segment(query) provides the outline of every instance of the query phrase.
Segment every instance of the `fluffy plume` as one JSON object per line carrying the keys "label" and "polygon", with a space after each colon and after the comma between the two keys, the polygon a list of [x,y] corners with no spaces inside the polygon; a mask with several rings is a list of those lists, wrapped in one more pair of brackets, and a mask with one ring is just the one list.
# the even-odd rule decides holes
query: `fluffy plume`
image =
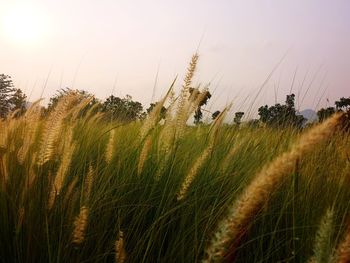
{"label": "fluffy plume", "polygon": [[24,116],[25,130],[23,141],[23,143],[19,150],[17,154],[17,158],[20,164],[24,164],[23,163],[31,146],[34,142],[35,141],[34,139],[39,125],[39,121],[41,112],[40,105],[40,101],[37,101],[28,109]]}
{"label": "fluffy plume", "polygon": [[90,199],[92,187],[94,176],[94,170],[91,164],[89,166],[88,173],[85,179],[85,183],[84,190],[85,199],[88,200]]}
{"label": "fluffy plume", "polygon": [[[191,86],[193,77],[196,69],[199,56],[197,53],[192,56],[182,87],[181,92],[178,98],[174,99],[172,89],[169,95],[170,101],[170,105],[167,110],[165,123],[160,135],[160,148],[162,159],[159,164],[159,168],[155,178],[159,178],[170,156],[171,149],[174,144],[176,140],[182,137],[185,129],[188,118],[195,108],[194,105],[197,105],[200,100],[199,96],[195,97],[194,94],[191,97],[190,90]],[[205,95],[204,91],[201,96]]]}
{"label": "fluffy plume", "polygon": [[175,134],[174,129],[174,113],[176,105],[176,100],[173,91],[170,95],[170,104],[167,110],[166,114],[165,123],[161,132],[160,137],[159,144],[160,142],[160,151],[164,153],[168,153],[171,148],[172,144],[173,143]]}
{"label": "fluffy plume", "polygon": [[210,155],[213,149],[211,145],[209,145],[205,150],[196,160],[194,164],[191,168],[189,172],[186,176],[180,188],[180,190],[177,195],[177,200],[179,201],[183,199],[186,195],[191,184],[197,175],[198,171],[202,166]]}
{"label": "fluffy plume", "polygon": [[[168,119],[166,125],[170,128],[166,131],[173,133],[175,136],[170,135],[169,138],[177,139],[182,137],[185,126],[189,116],[191,112],[191,107],[194,102],[194,91],[191,96],[190,90],[192,82],[193,77],[197,66],[198,59],[199,57],[197,53],[192,56],[182,87],[179,97],[177,100],[177,105],[176,113],[174,118]],[[172,142],[169,143],[172,144]]]}
{"label": "fluffy plume", "polygon": [[63,125],[63,121],[67,114],[67,111],[69,107],[76,99],[75,93],[70,93],[60,99],[56,107],[54,108],[45,124],[39,152],[38,159],[38,165],[42,165],[51,159],[54,153],[54,148],[56,144],[60,134]]}
{"label": "fluffy plume", "polygon": [[332,252],[333,248],[332,244],[331,239],[333,232],[333,210],[328,209],[323,217],[319,226],[319,228],[316,234],[316,238],[314,248],[314,255],[310,260],[309,262],[323,263],[327,263],[331,262]]}
{"label": "fluffy plume", "polygon": [[106,148],[105,157],[107,163],[110,163],[112,159],[113,156],[114,146],[115,131],[113,128],[110,132],[109,140]]}
{"label": "fluffy plume", "polygon": [[255,217],[266,203],[273,191],[283,182],[287,175],[293,171],[296,160],[311,150],[314,146],[327,139],[332,135],[341,118],[342,114],[338,113],[319,125],[314,127],[301,136],[298,142],[293,145],[291,150],[279,156],[267,166],[263,168],[246,188],[238,199],[229,207],[227,216],[220,222],[214,236],[206,250],[206,256],[203,262],[220,262],[229,254],[233,254],[238,241],[246,232],[250,223],[254,220]]}
{"label": "fluffy plume", "polygon": [[72,130],[69,130],[66,139],[64,146],[64,149],[62,159],[56,175],[54,181],[51,192],[50,191],[49,204],[49,209],[51,209],[57,195],[59,195],[65,179],[68,169],[69,169],[73,153],[75,148],[75,144],[73,143],[72,142]]}
{"label": "fluffy plume", "polygon": [[86,228],[87,228],[89,211],[87,207],[86,206],[82,206],[80,209],[80,213],[79,214],[76,218],[74,222],[74,227],[73,234],[72,243],[76,245],[80,245],[85,240]]}
{"label": "fluffy plume", "polygon": [[121,263],[125,262],[126,258],[126,253],[125,249],[124,240],[123,232],[121,231],[119,231],[118,237],[115,243],[115,248],[116,256],[115,254],[116,263]]}
{"label": "fluffy plume", "polygon": [[209,144],[203,152],[196,160],[194,164],[191,168],[189,172],[186,176],[180,188],[180,190],[177,195],[177,200],[179,201],[183,199],[187,193],[190,186],[197,175],[199,170],[206,161],[212,152],[215,143],[215,139],[217,135],[218,130],[222,123],[224,119],[229,108],[226,108],[218,117],[212,125],[211,130],[211,135],[209,139]]}
{"label": "fluffy plume", "polygon": [[66,203],[70,201],[74,189],[77,183],[78,179],[78,177],[74,177],[70,182],[65,193],[64,199],[64,203]]}
{"label": "fluffy plume", "polygon": [[192,81],[197,65],[199,57],[198,53],[195,53],[192,57],[188,68],[187,69],[187,73],[184,79],[184,80],[183,88],[185,89],[189,89],[187,88],[191,87]]}

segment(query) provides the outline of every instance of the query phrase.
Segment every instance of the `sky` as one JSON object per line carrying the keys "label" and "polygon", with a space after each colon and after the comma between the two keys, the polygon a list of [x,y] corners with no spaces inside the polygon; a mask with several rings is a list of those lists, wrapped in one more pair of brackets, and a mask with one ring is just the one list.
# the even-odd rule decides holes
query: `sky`
{"label": "sky", "polygon": [[17,88],[24,90],[31,101],[41,97],[48,98],[61,88],[67,87],[86,90],[103,99],[112,94],[123,97],[127,94],[146,105],[165,94],[176,75],[179,90],[191,55],[197,51],[200,57],[194,83],[205,85],[210,83],[209,88],[213,96],[207,107],[210,112],[221,108],[233,101],[233,109],[256,112],[257,106],[284,101],[287,93],[295,92],[297,109],[316,108],[330,105],[342,96],[350,96],[350,1],[344,0],[255,0],[216,0],[158,0],[139,1],[135,0],[57,0],[33,1],[0,0],[0,72],[11,76]]}

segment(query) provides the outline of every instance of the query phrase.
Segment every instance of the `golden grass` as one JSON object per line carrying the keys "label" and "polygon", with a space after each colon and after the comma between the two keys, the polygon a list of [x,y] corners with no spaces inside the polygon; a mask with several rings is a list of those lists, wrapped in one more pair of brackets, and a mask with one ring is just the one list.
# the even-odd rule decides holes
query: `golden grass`
{"label": "golden grass", "polygon": [[328,208],[320,223],[319,228],[316,234],[316,238],[314,246],[314,253],[313,257],[308,261],[310,262],[331,262],[333,251],[332,242],[331,240],[334,229],[334,211]]}
{"label": "golden grass", "polygon": [[143,169],[145,162],[147,159],[149,153],[152,146],[152,138],[149,134],[145,140],[143,147],[140,154],[139,159],[137,170],[138,175],[140,175]]}
{"label": "golden grass", "polygon": [[75,146],[73,142],[72,134],[72,130],[68,130],[68,134],[65,141],[63,151],[63,155],[56,175],[54,181],[50,195],[49,200],[49,207],[47,208],[51,209],[57,195],[59,195],[61,191],[67,172],[69,168],[72,157],[74,152]]}
{"label": "golden grass", "polygon": [[106,150],[105,157],[107,163],[110,163],[112,159],[114,150],[114,145],[115,131],[116,130],[112,129],[109,134],[109,140],[107,144]]}
{"label": "golden grass", "polygon": [[124,240],[124,235],[122,231],[119,231],[117,241],[116,239],[115,246],[115,257],[116,263],[124,263],[126,259],[126,254]]}
{"label": "golden grass", "polygon": [[57,105],[51,113],[47,120],[45,124],[39,152],[38,157],[38,165],[42,165],[49,161],[53,156],[55,152],[55,147],[58,141],[61,130],[63,126],[63,120],[67,115],[69,106],[76,97],[72,94],[68,94],[70,95],[65,96],[59,100]]}
{"label": "golden grass", "polygon": [[201,155],[196,159],[189,172],[186,176],[183,182],[177,195],[177,200],[179,201],[183,199],[186,195],[191,184],[197,175],[199,170],[207,160],[211,153],[212,153],[215,143],[215,141],[219,128],[224,120],[227,112],[229,109],[229,107],[222,112],[220,114],[213,123],[211,127],[211,132],[208,145]]}
{"label": "golden grass", "polygon": [[[314,252],[308,242],[309,250],[301,256],[306,261],[313,252],[310,262],[326,261],[334,254],[334,260],[343,263],[350,260],[350,233],[349,228],[338,246],[330,238],[341,216],[348,207],[346,189],[349,183],[349,142],[337,128],[342,116],[340,112],[322,123],[301,132],[297,130],[222,126],[230,106],[225,109],[210,126],[205,124],[195,127],[187,125],[188,119],[203,98],[205,92],[200,92],[199,87],[190,94],[198,60],[196,53],[192,58],[179,97],[175,100],[172,87],[144,121],[118,126],[118,132],[104,119],[105,115],[90,104],[92,98],[83,98],[73,92],[60,99],[55,107],[45,116],[38,104],[34,104],[23,116],[11,115],[7,120],[0,120],[0,212],[1,228],[0,242],[6,240],[0,250],[5,260],[14,254],[20,263],[23,251],[27,251],[25,256],[31,261],[41,260],[66,262],[109,261],[114,258],[116,262],[155,262],[159,261],[196,262],[204,256],[203,262],[220,262],[234,259],[235,254],[253,247],[261,252],[267,240],[271,242],[265,258],[274,257],[285,261],[284,249],[291,253],[298,250],[289,249],[289,240],[296,240],[293,232],[293,237],[285,236],[281,242],[278,231],[299,230],[296,224],[288,222],[290,215],[305,215],[309,223],[316,224],[324,209],[321,203],[315,212],[312,208],[317,199],[334,198],[337,209],[326,212],[315,239],[312,231],[306,229],[303,241],[314,241]],[[299,175],[307,175],[300,184],[304,189],[298,193],[282,193],[281,189],[295,187],[288,184],[288,178],[293,179],[300,161],[303,170]],[[298,198],[307,205],[302,214],[294,210],[294,200],[290,196]],[[317,182],[327,186],[331,193],[324,198],[318,193]],[[164,125],[160,123],[162,105],[169,105]],[[333,170],[321,171],[324,177],[318,178],[316,164],[324,169],[331,165]],[[128,231],[127,246],[124,234],[111,226]],[[272,199],[274,193],[282,197],[283,201]],[[286,226],[275,222],[276,218],[286,221]],[[262,223],[259,216],[268,218]],[[324,176],[325,172],[333,174],[328,177]],[[293,211],[288,210],[292,201]],[[248,240],[242,246],[243,237]],[[321,144],[329,139],[328,144]]]}
{"label": "golden grass", "polygon": [[335,254],[335,258],[337,263],[349,263],[350,261],[350,222],[349,220],[345,235],[343,239],[340,243],[337,249]]}
{"label": "golden grass", "polygon": [[87,227],[88,222],[89,210],[86,206],[82,206],[80,209],[79,215],[76,218],[74,222],[74,226],[72,238],[72,243],[76,245],[79,245],[84,242],[86,229]]}
{"label": "golden grass", "polygon": [[302,135],[298,142],[294,144],[290,150],[279,156],[267,166],[266,166],[258,173],[250,184],[246,187],[241,195],[232,205],[229,209],[227,215],[218,225],[218,227],[206,251],[206,257],[202,262],[219,262],[229,255],[234,254],[236,248],[240,239],[247,231],[251,223],[256,216],[276,189],[293,170],[297,159],[305,154],[318,144],[327,139],[333,134],[342,116],[339,112],[324,122],[312,128]]}
{"label": "golden grass", "polygon": [[34,139],[36,135],[38,127],[40,122],[39,121],[41,113],[40,104],[39,106],[40,101],[37,101],[30,107],[24,115],[23,117],[25,125],[25,131],[24,136],[23,143],[18,152],[17,155],[18,160],[21,165],[24,161],[27,156],[29,150],[35,141]]}
{"label": "golden grass", "polygon": [[84,194],[86,200],[88,201],[91,197],[92,190],[95,174],[95,172],[91,164],[89,164],[88,172],[85,179]]}

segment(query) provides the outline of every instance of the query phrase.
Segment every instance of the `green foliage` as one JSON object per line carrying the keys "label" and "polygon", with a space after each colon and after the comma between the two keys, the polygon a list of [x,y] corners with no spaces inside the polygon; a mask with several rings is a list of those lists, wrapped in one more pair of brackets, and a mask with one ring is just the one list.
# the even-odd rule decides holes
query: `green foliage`
{"label": "green foliage", "polygon": [[12,80],[10,76],[2,74],[0,74],[0,118],[5,118],[9,113],[13,111],[17,111],[16,117],[17,116],[18,116],[24,112],[26,108],[26,96],[22,91],[21,89],[14,88]]}
{"label": "green foliage", "polygon": [[301,128],[305,121],[305,118],[302,116],[297,114],[296,112],[294,100],[296,95],[292,94],[291,95],[287,95],[285,104],[283,105],[278,103],[273,106],[267,106],[269,105],[261,106],[258,111],[260,117],[260,121],[274,127],[285,127],[290,126],[298,128]]}
{"label": "green foliage", "polygon": [[341,97],[338,101],[335,101],[335,108],[333,107],[321,108],[317,113],[320,122],[321,122],[333,115],[336,111],[342,111],[346,113],[344,117],[344,121],[343,123],[344,129],[349,130],[350,130],[350,97],[348,98]]}
{"label": "green foliage", "polygon": [[[0,262],[114,262],[116,255],[116,240],[123,233],[127,262],[200,262],[219,221],[227,215],[227,210],[261,169],[289,149],[300,135],[301,131],[294,104],[294,95],[288,95],[285,105],[266,106],[259,109],[261,121],[269,125],[260,128],[256,119],[248,126],[225,125],[214,130],[208,126],[184,127],[183,136],[171,140],[172,145],[164,150],[164,142],[167,138],[167,123],[152,127],[144,140],[139,137],[145,122],[136,121],[144,116],[141,103],[133,101],[131,97],[121,98],[110,96],[102,105],[102,114],[97,103],[72,108],[85,114],[68,114],[60,112],[59,139],[48,148],[55,152],[44,165],[39,165],[37,156],[43,141],[51,127],[47,121],[58,119],[46,116],[30,119],[25,116],[0,121]],[[286,181],[277,187],[265,207],[254,216],[239,241],[235,262],[304,262],[312,256],[314,250],[322,260],[328,256],[344,230],[345,218],[350,213],[349,168],[348,150],[350,146],[350,135],[339,129],[330,140],[320,144],[311,152],[300,157],[295,164],[295,169],[286,175]],[[209,146],[210,151],[191,184],[183,200],[178,201],[176,197],[184,180]],[[88,213],[83,241],[79,244],[72,243],[76,219],[83,207]],[[61,190],[55,189],[52,184],[59,176],[63,164],[67,164]],[[68,91],[61,90],[50,102],[48,115],[57,103]],[[331,220],[323,220],[319,232],[318,225],[327,207],[332,207]],[[138,165],[142,156],[144,162],[140,173]],[[76,91],[86,98],[91,97],[82,91]],[[111,152],[111,158],[106,160],[106,151]],[[213,114],[213,119],[220,115],[218,111]],[[215,136],[213,143],[209,145],[211,136]],[[19,154],[24,152],[25,156],[21,159]],[[67,158],[67,149],[72,150]],[[55,198],[50,202],[53,192]]]}
{"label": "green foliage", "polygon": [[340,99],[340,100],[335,102],[336,107],[338,110],[343,109],[348,110],[350,107],[350,97],[348,98],[343,97],[341,98]]}
{"label": "green foliage", "polygon": [[330,117],[335,113],[335,108],[333,107],[329,107],[325,108],[321,108],[317,113],[318,118],[320,122],[321,122]]}
{"label": "green foliage", "polygon": [[[23,163],[18,163],[17,154],[32,123],[28,126],[18,118],[10,131],[4,150],[0,152],[0,262],[115,262],[115,244],[119,231],[123,231],[127,262],[200,262],[217,224],[227,213],[227,209],[259,171],[274,158],[284,152],[300,135],[300,131],[290,127],[282,129],[242,127],[238,130],[227,124],[219,129],[211,155],[200,169],[184,200],[177,202],[176,197],[182,182],[193,166],[195,161],[207,147],[211,130],[208,126],[186,127],[185,136],[176,142],[165,161],[161,147],[163,126],[158,126],[150,133],[151,147],[141,174],[137,174],[137,166],[143,142],[139,141],[140,123],[107,122],[93,114],[85,114],[73,120],[67,117],[64,122],[59,143],[54,146],[55,156],[43,166],[38,166],[35,158],[44,132],[42,124],[47,120],[45,116],[40,122],[39,129],[32,138],[33,142]],[[321,144],[312,152],[302,157],[295,165],[295,171],[287,176],[285,184],[279,186],[266,207],[252,220],[249,230],[240,242],[235,262],[304,262],[312,256],[320,219],[327,207],[334,207],[333,230],[336,236],[340,236],[344,228],[344,218],[350,212],[348,184],[349,164],[346,155],[350,142],[349,134],[338,132],[331,140]],[[74,150],[62,188],[51,209],[47,207],[52,183],[65,155],[61,144],[68,142],[66,134],[71,129],[73,133]],[[74,221],[83,205],[90,209],[84,242],[78,246],[71,243]],[[87,196],[87,185],[90,166],[93,170],[91,194]],[[109,143],[113,151],[111,162],[106,163],[105,152]],[[114,140],[110,140],[110,130],[115,131]],[[35,178],[30,186],[27,178]],[[226,159],[235,147],[235,154]],[[10,127],[1,123],[0,128]],[[336,240],[330,239],[334,246]]]}
{"label": "green foliage", "polygon": [[233,120],[236,125],[240,125],[241,123],[242,118],[244,114],[244,112],[236,112],[235,115],[234,120]]}
{"label": "green foliage", "polygon": [[10,97],[9,101],[11,105],[12,111],[18,110],[20,114],[23,114],[26,109],[26,98],[27,98],[25,94],[19,89],[15,89],[14,94],[13,92],[11,99]]}
{"label": "green foliage", "polygon": [[107,98],[104,102],[102,107],[102,111],[108,113],[108,114],[111,118],[111,119],[120,121],[124,122],[128,122],[143,118],[144,114],[143,113],[143,107],[141,103],[136,101],[133,101],[131,96],[127,94],[125,98],[114,97],[116,96],[111,95],[111,96]]}

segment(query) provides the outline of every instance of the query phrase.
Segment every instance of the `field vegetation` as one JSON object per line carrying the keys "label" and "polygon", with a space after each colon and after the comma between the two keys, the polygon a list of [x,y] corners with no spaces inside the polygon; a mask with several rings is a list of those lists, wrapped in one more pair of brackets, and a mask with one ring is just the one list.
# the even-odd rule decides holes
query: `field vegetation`
{"label": "field vegetation", "polygon": [[[128,121],[124,118],[117,118],[102,109],[92,96],[73,91],[66,92],[56,100],[49,110],[43,110],[38,100],[26,110],[20,109],[9,114],[0,121],[0,262],[7,262],[344,262],[350,262],[350,150],[349,113],[339,109],[324,117],[322,121],[303,128],[298,125],[287,125],[279,119],[278,125],[272,125],[268,107],[262,108],[267,121],[251,124],[237,122],[231,125],[224,121],[230,105],[216,114],[211,124],[188,125],[188,120],[200,107],[208,94],[206,89],[199,91],[192,89],[192,81],[198,58],[196,54],[192,59],[179,96],[175,96],[172,88],[141,120]],[[288,105],[279,105],[284,110],[289,110]],[[300,119],[292,119],[299,123]]]}

